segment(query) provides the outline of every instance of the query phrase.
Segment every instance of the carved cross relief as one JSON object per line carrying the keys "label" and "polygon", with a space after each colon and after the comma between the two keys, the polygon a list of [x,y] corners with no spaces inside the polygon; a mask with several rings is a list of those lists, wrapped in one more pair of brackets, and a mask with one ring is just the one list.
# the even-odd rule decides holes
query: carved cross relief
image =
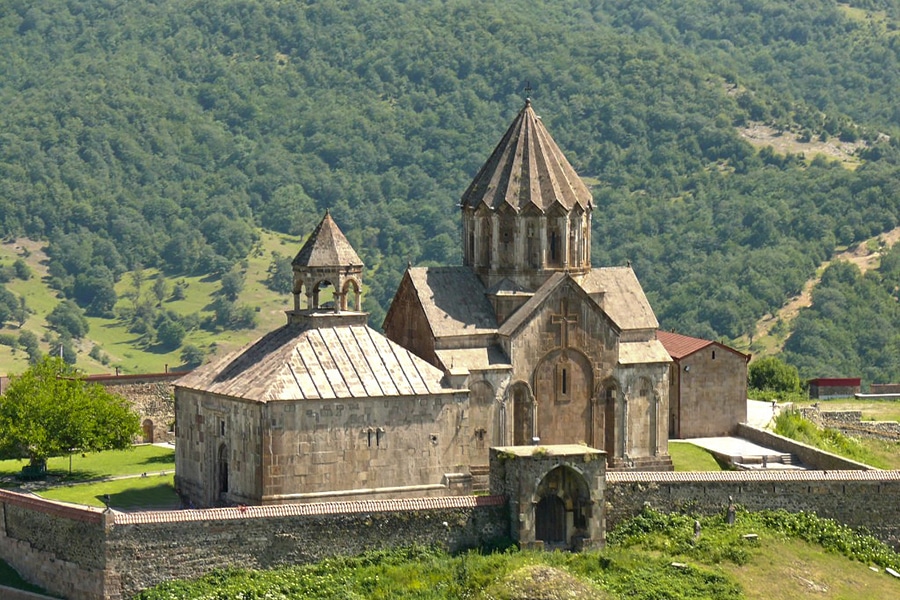
{"label": "carved cross relief", "polygon": [[551,314],[551,323],[560,325],[560,338],[559,346],[564,349],[569,348],[569,326],[578,323],[577,314],[568,312],[568,298],[562,298],[560,302],[560,313],[556,314]]}

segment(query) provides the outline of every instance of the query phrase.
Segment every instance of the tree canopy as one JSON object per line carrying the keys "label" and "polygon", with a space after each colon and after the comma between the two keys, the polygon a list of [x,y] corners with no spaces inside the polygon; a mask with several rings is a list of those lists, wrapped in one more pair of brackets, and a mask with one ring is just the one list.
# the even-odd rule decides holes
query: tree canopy
{"label": "tree canopy", "polygon": [[[755,321],[794,295],[836,247],[855,243],[900,225],[900,145],[898,5],[890,0],[854,0],[840,4],[808,0],[532,1],[288,2],[214,0],[111,3],[93,0],[10,1],[0,18],[0,233],[47,239],[51,282],[91,316],[108,316],[117,299],[114,286],[126,271],[142,265],[174,274],[224,275],[253,248],[259,225],[286,233],[306,233],[328,208],[367,265],[365,307],[378,327],[408,261],[418,265],[460,263],[458,199],[522,104],[526,82],[532,82],[534,106],[575,168],[591,184],[595,199],[591,258],[597,266],[632,263],[664,327],[700,337],[733,339],[751,331]],[[764,125],[786,136],[858,143],[853,170],[825,158],[752,147],[739,131],[749,125]],[[216,321],[246,325],[249,313],[221,305]]]}
{"label": "tree canopy", "polygon": [[8,388],[0,398],[0,458],[29,458],[34,465],[51,457],[78,452],[94,452],[103,450],[128,448],[140,431],[139,418],[126,400],[109,392],[100,385],[86,383],[72,367],[56,357],[44,357],[42,361],[34,365],[21,375],[12,377]]}

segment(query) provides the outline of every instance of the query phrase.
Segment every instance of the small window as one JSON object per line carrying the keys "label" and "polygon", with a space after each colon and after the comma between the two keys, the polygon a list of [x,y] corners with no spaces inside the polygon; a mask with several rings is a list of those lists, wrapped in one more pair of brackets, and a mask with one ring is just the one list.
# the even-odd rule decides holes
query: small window
{"label": "small window", "polygon": [[714,349],[712,352],[712,360],[715,360],[716,358],[716,353]]}
{"label": "small window", "polygon": [[224,420],[220,420],[220,435],[224,436],[226,432],[225,426],[225,422]]}

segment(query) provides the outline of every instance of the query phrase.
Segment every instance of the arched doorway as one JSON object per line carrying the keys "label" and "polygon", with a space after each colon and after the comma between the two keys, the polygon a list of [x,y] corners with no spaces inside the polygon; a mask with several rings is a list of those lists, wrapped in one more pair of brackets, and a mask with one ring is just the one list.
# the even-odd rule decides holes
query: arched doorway
{"label": "arched doorway", "polygon": [[542,480],[537,489],[535,511],[535,539],[543,542],[546,548],[559,548],[570,549],[579,546],[578,539],[588,537],[588,521],[592,518],[593,507],[590,491],[584,476],[573,468],[560,466],[551,470]]}
{"label": "arched doorway", "polygon": [[566,509],[565,502],[557,496],[546,496],[539,501],[536,508],[536,525],[535,538],[551,546],[566,544]]}
{"label": "arched doorway", "polygon": [[142,424],[142,437],[143,443],[151,444],[154,443],[154,427],[152,419],[145,419]]}

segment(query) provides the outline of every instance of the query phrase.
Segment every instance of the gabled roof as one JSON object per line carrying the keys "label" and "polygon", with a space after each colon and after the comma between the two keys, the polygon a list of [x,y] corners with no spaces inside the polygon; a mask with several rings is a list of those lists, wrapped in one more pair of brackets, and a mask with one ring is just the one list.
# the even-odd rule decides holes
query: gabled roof
{"label": "gabled roof", "polygon": [[657,339],[662,343],[666,350],[673,359],[678,360],[695,353],[702,349],[712,346],[716,346],[737,354],[749,361],[750,355],[738,351],[724,344],[718,342],[696,338],[676,333],[659,330],[657,333]]}
{"label": "gabled roof", "polygon": [[325,216],[304,244],[292,262],[292,266],[311,267],[362,266],[362,261],[333,219],[327,210]]}
{"label": "gabled roof", "polygon": [[430,327],[435,338],[495,332],[497,327],[496,319],[493,308],[486,296],[482,282],[472,270],[466,267],[415,267],[407,269],[407,274],[419,299]]}
{"label": "gabled roof", "polygon": [[[566,273],[557,272],[550,276],[545,282],[524,304],[503,323],[498,332],[503,337],[508,337],[513,335],[526,323],[531,320],[534,315],[555,290],[568,282],[583,298],[587,302],[596,305],[594,301],[580,285]],[[608,319],[613,329],[617,329],[616,325],[601,309],[604,318]]]}
{"label": "gabled roof", "polygon": [[621,330],[658,329],[658,322],[638,280],[631,267],[605,267],[595,268],[582,279],[581,285],[597,302]]}
{"label": "gabled roof", "polygon": [[475,209],[483,204],[494,211],[505,205],[518,212],[531,206],[543,213],[556,204],[568,211],[578,206],[585,210],[593,209],[593,200],[590,192],[565,157],[531,106],[530,99],[525,104],[487,161],[483,166],[461,198],[461,207]]}
{"label": "gabled roof", "polygon": [[291,323],[266,335],[251,345],[201,367],[177,381],[175,386],[259,402],[286,400],[344,399],[420,395],[449,392],[442,384],[443,372],[365,325],[318,327],[297,323]]}

